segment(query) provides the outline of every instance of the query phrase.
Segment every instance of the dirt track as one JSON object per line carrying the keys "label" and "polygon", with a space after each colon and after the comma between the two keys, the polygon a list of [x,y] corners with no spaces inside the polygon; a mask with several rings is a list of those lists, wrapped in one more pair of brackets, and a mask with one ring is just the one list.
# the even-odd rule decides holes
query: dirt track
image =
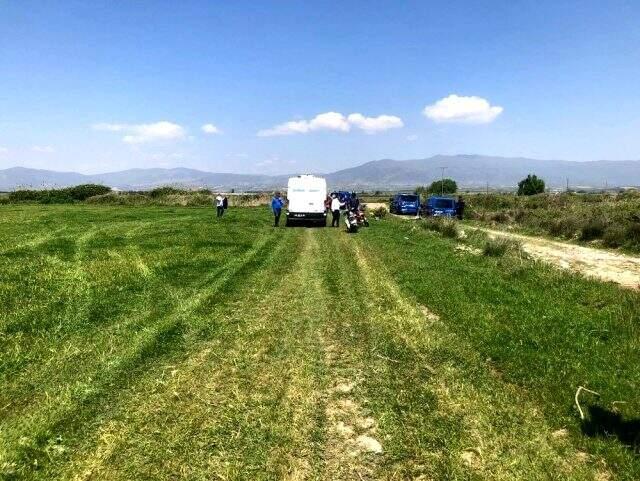
{"label": "dirt track", "polygon": [[[485,228],[477,228],[493,236],[506,237],[517,240],[522,244],[524,250],[532,256],[536,258],[555,265],[561,268],[578,272],[586,276],[617,283],[627,288],[640,289],[640,258],[616,253],[606,250],[582,246],[525,235]],[[388,206],[382,203],[370,203],[367,208],[372,209]],[[405,219],[415,219],[415,217],[401,216]]]}
{"label": "dirt track", "polygon": [[586,276],[598,278],[602,280],[615,282],[627,288],[640,289],[640,258],[614,253],[609,251],[524,235],[484,228],[479,228],[493,237],[506,237],[517,240],[522,243],[523,249],[532,256],[539,259],[556,265],[562,268],[582,273]]}

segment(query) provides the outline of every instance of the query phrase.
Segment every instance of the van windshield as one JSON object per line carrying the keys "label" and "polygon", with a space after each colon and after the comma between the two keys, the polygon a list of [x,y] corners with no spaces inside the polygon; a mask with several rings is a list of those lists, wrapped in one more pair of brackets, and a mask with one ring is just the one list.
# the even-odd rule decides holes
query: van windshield
{"label": "van windshield", "polygon": [[449,199],[436,199],[435,202],[435,208],[442,208],[444,209],[453,208],[453,200]]}
{"label": "van windshield", "polygon": [[400,201],[409,202],[413,202],[417,201],[417,196],[415,195],[400,195],[399,198]]}

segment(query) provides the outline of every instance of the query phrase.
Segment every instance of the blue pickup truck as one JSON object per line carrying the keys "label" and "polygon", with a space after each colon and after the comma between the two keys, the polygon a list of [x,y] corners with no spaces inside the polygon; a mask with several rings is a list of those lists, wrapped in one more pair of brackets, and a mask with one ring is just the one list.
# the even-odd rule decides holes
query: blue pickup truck
{"label": "blue pickup truck", "polygon": [[457,203],[455,199],[447,197],[430,196],[427,200],[423,207],[422,212],[423,216],[432,216],[455,217],[457,212]]}
{"label": "blue pickup truck", "polygon": [[390,201],[390,212],[397,214],[405,214],[418,215],[420,208],[420,197],[415,194],[396,194]]}

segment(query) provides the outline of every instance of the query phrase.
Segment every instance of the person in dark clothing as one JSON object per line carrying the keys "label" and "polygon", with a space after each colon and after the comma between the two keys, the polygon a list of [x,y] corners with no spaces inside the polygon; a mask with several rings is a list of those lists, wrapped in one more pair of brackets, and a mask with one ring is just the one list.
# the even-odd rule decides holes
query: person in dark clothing
{"label": "person in dark clothing", "polygon": [[223,208],[225,211],[228,207],[228,200],[226,196],[224,196],[223,201]]}
{"label": "person in dark clothing", "polygon": [[459,196],[457,201],[456,204],[456,216],[459,220],[463,219],[465,204],[464,200],[463,200],[462,196]]}
{"label": "person in dark clothing", "polygon": [[351,196],[351,210],[356,211],[357,211],[360,205],[360,202],[358,198],[357,199],[357,195],[354,191]]}
{"label": "person in dark clothing", "polygon": [[280,192],[276,192],[271,202],[271,206],[274,216],[274,227],[278,227],[282,209],[284,205],[284,201],[280,196]]}

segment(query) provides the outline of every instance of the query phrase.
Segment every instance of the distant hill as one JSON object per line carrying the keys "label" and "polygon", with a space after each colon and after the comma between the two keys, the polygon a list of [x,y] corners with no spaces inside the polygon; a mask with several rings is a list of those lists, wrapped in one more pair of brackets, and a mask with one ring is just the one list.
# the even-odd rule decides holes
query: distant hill
{"label": "distant hill", "polygon": [[21,188],[50,188],[63,187],[85,183],[98,183],[122,190],[148,190],[158,186],[171,185],[187,187],[234,188],[239,190],[256,189],[276,186],[283,182],[286,184],[286,177],[277,177],[262,175],[254,175],[219,173],[213,173],[194,169],[182,168],[165,169],[161,168],[141,169],[132,169],[108,173],[88,175],[70,172],[59,172],[44,170],[15,167],[10,169],[0,170],[0,190],[6,191]]}
{"label": "distant hill", "polygon": [[389,186],[412,186],[429,183],[440,178],[442,174],[441,167],[445,167],[445,176],[455,179],[459,185],[472,188],[485,186],[488,182],[491,187],[514,187],[518,181],[531,172],[543,178],[550,187],[565,187],[567,177],[572,187],[603,187],[606,182],[609,187],[618,186],[640,186],[640,161],[599,161],[579,162],[556,160],[540,160],[524,158],[510,158],[475,155],[462,155],[448,156],[438,155],[431,158],[400,161],[386,159],[369,162],[359,166],[343,170],[327,175],[328,181],[332,184],[357,187],[362,186],[380,187]]}
{"label": "distant hill", "polygon": [[[444,176],[454,178],[460,186],[470,188],[484,187],[487,183],[492,187],[513,188],[521,178],[532,172],[543,178],[549,187],[563,187],[568,177],[570,186],[600,188],[606,184],[610,187],[640,186],[640,161],[596,161],[580,162],[556,160],[543,160],[473,155],[460,155],[448,156],[438,155],[430,158],[400,161],[389,159],[378,160],[325,175],[331,188],[364,189],[393,189],[413,187],[429,183],[441,177],[441,167],[446,167]],[[0,171],[0,190],[14,190],[18,188],[42,188],[61,187],[86,183],[99,183],[123,190],[146,190],[162,185],[172,185],[188,187],[205,187],[222,190],[253,190],[279,188],[286,186],[287,176],[278,176],[214,173],[185,168],[161,169],[133,169],[101,174],[87,175],[71,172],[61,172],[16,167]]]}

